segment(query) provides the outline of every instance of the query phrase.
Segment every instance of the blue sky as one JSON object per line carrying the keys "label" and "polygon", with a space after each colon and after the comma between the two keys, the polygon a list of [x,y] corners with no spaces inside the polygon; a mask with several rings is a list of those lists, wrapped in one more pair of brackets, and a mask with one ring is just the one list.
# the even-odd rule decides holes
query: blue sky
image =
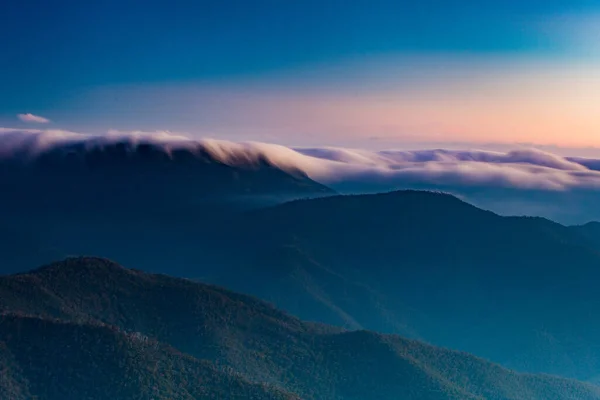
{"label": "blue sky", "polygon": [[[50,120],[44,127],[81,131],[132,130],[172,130],[185,133],[248,140],[264,140],[295,144],[309,138],[310,143],[359,144],[380,137],[396,140],[491,142],[502,141],[502,132],[513,132],[504,139],[545,144],[600,145],[590,139],[596,122],[584,102],[595,101],[596,75],[591,85],[585,80],[597,66],[600,2],[579,0],[461,1],[302,0],[210,1],[59,1],[4,1],[0,7],[0,126],[22,127],[41,124],[16,115],[29,113]],[[516,124],[491,129],[499,124],[487,114],[495,107],[503,111],[511,101],[532,103],[532,118],[560,109],[561,105],[540,100],[548,97],[565,98],[565,104],[575,104],[563,121],[564,128],[582,120],[580,140],[563,142],[558,127],[545,142],[540,131],[530,132],[534,123],[520,117],[516,110],[505,111]],[[460,121],[439,112],[447,104],[465,104],[464,109],[453,110],[451,115],[464,115]],[[495,99],[469,116],[466,108],[480,98]],[[517,89],[525,87],[536,95],[524,99]],[[339,124],[348,113],[362,117]],[[432,127],[428,120],[431,115],[444,122]],[[515,86],[514,100],[502,88]],[[449,90],[458,92],[455,98],[443,95]],[[544,79],[554,88],[548,93]],[[402,118],[403,124],[391,117],[397,114]],[[565,137],[572,138],[574,132],[564,132]],[[398,97],[408,92],[411,98]]]}

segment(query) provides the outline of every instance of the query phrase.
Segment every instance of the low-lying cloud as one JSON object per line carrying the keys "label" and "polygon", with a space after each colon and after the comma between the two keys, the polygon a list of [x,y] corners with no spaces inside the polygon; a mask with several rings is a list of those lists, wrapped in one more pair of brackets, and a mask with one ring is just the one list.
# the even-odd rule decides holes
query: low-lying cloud
{"label": "low-lying cloud", "polygon": [[126,143],[132,148],[143,143],[151,143],[168,153],[177,149],[208,152],[217,160],[230,165],[243,166],[264,160],[284,170],[301,170],[313,179],[342,192],[373,192],[407,188],[447,190],[477,204],[501,213],[516,214],[536,214],[568,222],[580,222],[600,218],[600,211],[595,211],[595,205],[600,195],[600,159],[565,157],[533,149],[504,152],[441,149],[408,151],[400,150],[375,151],[338,148],[291,148],[279,145],[253,142],[241,143],[209,139],[194,140],[167,132],[146,133],[142,132],[111,132],[105,135],[88,135],[65,131],[39,130],[21,130],[0,128],[0,160],[30,160],[47,151],[58,151],[77,145],[87,150],[117,143]]}

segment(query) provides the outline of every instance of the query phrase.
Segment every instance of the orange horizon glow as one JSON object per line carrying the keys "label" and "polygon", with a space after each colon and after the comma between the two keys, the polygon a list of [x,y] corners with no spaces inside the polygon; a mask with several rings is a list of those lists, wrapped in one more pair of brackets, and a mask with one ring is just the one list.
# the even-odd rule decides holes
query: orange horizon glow
{"label": "orange horizon glow", "polygon": [[100,108],[115,121],[117,116],[128,122],[130,126],[121,126],[114,122],[102,129],[129,129],[132,121],[143,120],[150,116],[162,123],[149,128],[135,124],[132,129],[163,130],[241,140],[274,141],[284,144],[302,145],[309,137],[313,143],[356,143],[375,139],[398,142],[449,142],[550,145],[566,147],[600,147],[600,62],[586,63],[500,59],[473,60],[468,58],[449,59],[440,57],[394,62],[384,62],[379,65],[343,65],[325,72],[316,70],[305,73],[310,79],[305,81],[293,74],[276,79],[222,84],[180,83],[154,85],[109,87],[74,100],[77,108],[85,113],[87,103],[91,114]]}

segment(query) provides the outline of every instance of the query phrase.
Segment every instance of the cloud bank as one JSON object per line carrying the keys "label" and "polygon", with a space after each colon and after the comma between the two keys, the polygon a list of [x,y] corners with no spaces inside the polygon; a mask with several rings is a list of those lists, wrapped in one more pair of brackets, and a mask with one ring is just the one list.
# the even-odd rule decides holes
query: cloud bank
{"label": "cloud bank", "polygon": [[537,150],[521,150],[506,152],[497,152],[478,150],[452,150],[442,149],[409,151],[399,150],[375,151],[338,148],[291,148],[279,145],[253,142],[241,143],[210,139],[195,140],[168,132],[120,132],[112,131],[105,135],[89,135],[57,130],[21,130],[0,128],[0,160],[29,161],[48,151],[69,151],[74,146],[85,151],[122,142],[132,149],[141,144],[152,144],[168,154],[177,149],[208,153],[216,160],[234,166],[254,165],[263,160],[286,171],[301,170],[313,179],[342,192],[373,192],[407,188],[446,190],[476,204],[502,213],[517,214],[537,214],[567,222],[580,222],[600,218],[595,205],[600,197],[600,159],[565,157]]}
{"label": "cloud bank", "polygon": [[49,119],[29,113],[25,113],[27,114],[18,114],[17,116],[20,120],[24,122],[39,123],[49,123],[50,121]]}

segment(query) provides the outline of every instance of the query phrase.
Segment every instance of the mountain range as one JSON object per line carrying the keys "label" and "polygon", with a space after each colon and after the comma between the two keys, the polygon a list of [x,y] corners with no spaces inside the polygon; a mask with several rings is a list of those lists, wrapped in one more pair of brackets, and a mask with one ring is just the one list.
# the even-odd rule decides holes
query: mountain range
{"label": "mountain range", "polygon": [[240,228],[226,231],[223,243],[234,243],[243,248],[225,270],[216,270],[215,282],[265,298],[297,315],[356,329],[364,328],[401,334],[473,353],[522,371],[553,373],[595,381],[600,365],[599,341],[600,325],[594,322],[600,303],[596,286],[600,273],[600,256],[597,245],[577,227],[566,227],[541,218],[499,216],[472,206],[452,196],[441,193],[407,191],[376,195],[338,196],[290,203],[245,214],[241,219]]}
{"label": "mountain range", "polygon": [[[156,231],[159,237],[164,235],[164,225],[180,234],[187,233],[190,227],[199,224],[212,225],[230,217],[232,212],[282,203],[287,200],[332,195],[334,191],[312,180],[300,170],[290,168],[285,171],[273,165],[261,155],[235,154],[225,155],[205,144],[192,143],[172,148],[150,140],[139,142],[124,139],[104,142],[74,142],[52,147],[33,150],[34,144],[29,144],[9,158],[0,153],[0,263],[4,265],[1,272],[14,272],[86,249],[94,253],[99,245],[98,240],[109,238],[118,246],[136,236],[139,243],[143,237]],[[43,137],[37,140],[44,143]]]}
{"label": "mountain range", "polygon": [[11,400],[80,398],[91,399],[317,399],[321,400],[412,399],[430,400],[445,399],[572,399],[585,400],[600,399],[600,389],[593,385],[551,376],[520,374],[467,354],[443,349],[394,335],[384,335],[367,331],[349,331],[330,326],[301,321],[258,299],[194,281],[126,269],[106,259],[83,257],[50,264],[30,272],[1,277],[0,282],[0,395]]}
{"label": "mountain range", "polygon": [[581,226],[566,226],[537,217],[504,217],[473,206],[456,197],[440,192],[404,191],[367,195],[339,195],[297,171],[280,169],[261,157],[228,163],[202,147],[171,149],[150,144],[135,145],[124,142],[91,147],[75,144],[44,152],[31,160],[4,160],[0,181],[8,189],[0,199],[0,272],[13,273],[70,255],[100,255],[151,272],[201,280],[259,297],[300,318],[354,330],[364,329],[393,334],[475,354],[518,371],[553,374],[594,382],[600,381],[600,324],[594,322],[600,303],[595,285],[600,271],[600,233],[595,222]]}

